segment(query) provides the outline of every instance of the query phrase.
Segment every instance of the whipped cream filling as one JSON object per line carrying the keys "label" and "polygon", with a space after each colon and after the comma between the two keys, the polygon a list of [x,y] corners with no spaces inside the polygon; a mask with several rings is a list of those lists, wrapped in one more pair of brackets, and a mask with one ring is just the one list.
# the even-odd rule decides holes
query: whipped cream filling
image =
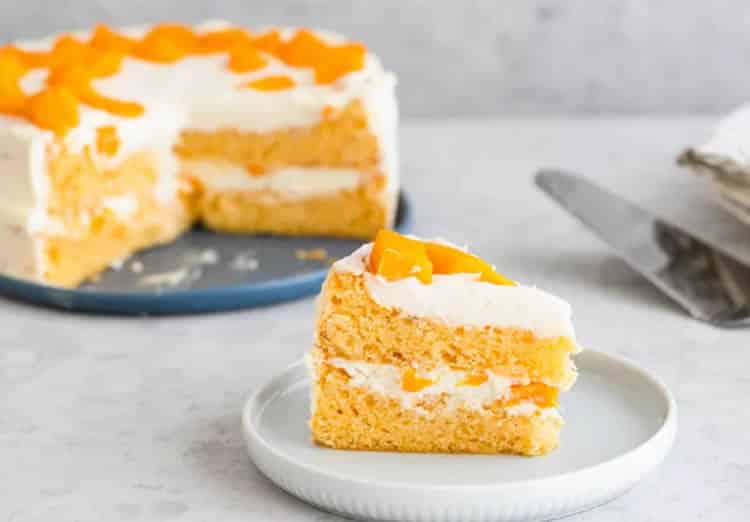
{"label": "whipped cream filling", "polygon": [[[484,383],[477,385],[461,384],[470,373],[453,370],[445,366],[440,366],[430,371],[418,373],[420,377],[430,379],[433,383],[419,391],[411,392],[403,390],[402,385],[403,369],[389,364],[376,364],[335,358],[325,360],[325,363],[344,370],[350,377],[349,384],[354,387],[361,387],[378,394],[397,399],[401,404],[402,408],[423,411],[418,405],[428,399],[444,396],[447,409],[452,411],[459,408],[480,411],[486,406],[496,401],[509,398],[512,385],[528,384],[528,380],[514,379],[496,375],[492,372],[486,370],[487,379]],[[532,402],[525,401],[505,409],[507,414],[527,416],[539,412],[545,415],[556,414],[556,408],[541,408]]]}
{"label": "whipped cream filling", "polygon": [[437,319],[454,326],[484,326],[513,327],[531,331],[540,337],[567,337],[575,339],[570,305],[561,299],[534,287],[524,286],[503,286],[479,281],[479,274],[434,275],[431,284],[423,284],[413,277],[390,281],[369,272],[365,267],[373,244],[368,244],[361,247],[352,254],[334,264],[331,270],[362,275],[365,279],[366,287],[372,299],[382,306],[399,310],[405,314],[412,316]]}
{"label": "whipped cream filling", "polygon": [[301,199],[333,193],[343,190],[354,190],[360,185],[364,177],[362,172],[352,169],[316,167],[284,167],[259,176],[252,176],[243,168],[225,161],[191,160],[182,163],[184,170],[197,179],[209,190],[226,191],[271,191],[283,198],[294,199]]}
{"label": "whipped cream filling", "polygon": [[111,196],[102,198],[101,203],[101,207],[110,211],[119,219],[122,221],[126,220],[137,213],[139,206],[139,202],[135,194],[130,193],[118,196]]}

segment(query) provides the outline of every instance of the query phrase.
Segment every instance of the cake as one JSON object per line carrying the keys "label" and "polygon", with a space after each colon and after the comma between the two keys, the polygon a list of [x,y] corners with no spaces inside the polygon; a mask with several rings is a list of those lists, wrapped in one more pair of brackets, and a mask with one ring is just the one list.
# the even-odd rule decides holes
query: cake
{"label": "cake", "polygon": [[64,34],[34,42],[17,42],[0,48],[0,274],[71,288],[142,248],[169,242],[197,222],[222,232],[333,236],[371,239],[379,229],[392,225],[397,193],[395,79],[363,45],[329,33],[304,29],[274,28],[252,31],[218,22],[191,27],[171,23],[117,31],[101,25],[87,32]]}
{"label": "cake", "polygon": [[312,390],[311,433],[318,445],[340,449],[386,451],[542,455],[557,447],[562,421],[557,409],[559,391],[569,390],[577,376],[571,355],[578,351],[571,320],[571,308],[566,302],[537,288],[519,285],[495,271],[494,267],[471,253],[442,241],[425,241],[382,230],[373,241],[333,265],[319,297],[314,345],[307,358],[311,372]]}

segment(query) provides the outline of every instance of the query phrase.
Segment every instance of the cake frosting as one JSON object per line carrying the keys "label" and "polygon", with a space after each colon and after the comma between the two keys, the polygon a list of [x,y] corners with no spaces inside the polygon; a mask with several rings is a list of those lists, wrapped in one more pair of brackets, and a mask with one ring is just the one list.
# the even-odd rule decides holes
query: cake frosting
{"label": "cake frosting", "polygon": [[370,273],[365,267],[372,248],[372,244],[367,244],[333,265],[333,270],[363,275],[368,293],[381,306],[397,309],[408,315],[439,319],[450,325],[514,327],[531,331],[540,337],[575,337],[570,304],[561,299],[534,287],[522,286],[502,286],[480,281],[477,274],[434,275],[431,284],[424,284],[412,277],[390,282],[381,276]]}

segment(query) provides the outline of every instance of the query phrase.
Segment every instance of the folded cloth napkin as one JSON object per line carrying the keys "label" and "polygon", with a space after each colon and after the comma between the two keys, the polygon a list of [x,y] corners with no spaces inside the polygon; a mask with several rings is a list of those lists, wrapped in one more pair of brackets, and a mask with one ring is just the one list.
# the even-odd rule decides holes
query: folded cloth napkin
{"label": "folded cloth napkin", "polygon": [[691,168],[696,174],[708,175],[720,203],[729,211],[745,223],[750,224],[750,138],[750,103],[733,112],[719,123],[710,139],[703,145],[687,149],[678,158],[678,164]]}

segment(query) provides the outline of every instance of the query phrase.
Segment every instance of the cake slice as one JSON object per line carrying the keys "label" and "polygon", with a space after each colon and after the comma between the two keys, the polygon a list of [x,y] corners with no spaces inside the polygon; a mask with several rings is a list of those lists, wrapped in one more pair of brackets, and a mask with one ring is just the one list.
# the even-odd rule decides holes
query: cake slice
{"label": "cake slice", "polygon": [[557,409],[559,392],[571,388],[577,375],[570,355],[577,351],[569,304],[536,288],[519,285],[496,272],[492,266],[472,254],[443,242],[418,240],[383,229],[374,241],[333,265],[319,298],[314,346],[309,355],[313,386],[311,429],[316,444],[341,449],[417,452],[544,454],[557,447],[562,421]]}

